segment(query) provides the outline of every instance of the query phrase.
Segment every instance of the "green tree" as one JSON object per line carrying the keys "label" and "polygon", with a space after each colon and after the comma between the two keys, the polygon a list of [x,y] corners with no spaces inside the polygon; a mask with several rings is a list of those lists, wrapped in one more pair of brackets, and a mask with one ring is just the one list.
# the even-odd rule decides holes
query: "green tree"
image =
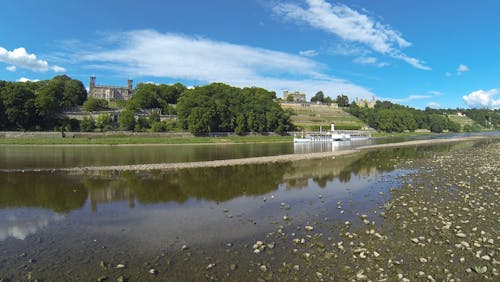
{"label": "green tree", "polygon": [[152,123],[156,122],[160,122],[160,114],[158,112],[152,111],[154,112],[151,112],[148,118],[149,122]]}
{"label": "green tree", "polygon": [[95,122],[95,127],[101,131],[101,132],[106,131],[111,129],[111,124],[112,120],[110,115],[106,113],[100,113]]}
{"label": "green tree", "polygon": [[12,129],[19,129],[26,130],[35,127],[37,118],[37,113],[35,105],[35,95],[31,89],[24,84],[20,83],[13,83],[15,84],[10,84],[2,90],[2,94],[3,106],[5,110],[4,117],[6,120],[6,127]]}
{"label": "green tree", "polygon": [[349,98],[345,95],[341,94],[343,95],[338,95],[336,101],[339,107],[349,107]]}
{"label": "green tree", "polygon": [[452,132],[460,132],[461,128],[461,125],[457,122],[452,121],[448,120],[448,130]]}
{"label": "green tree", "polygon": [[85,132],[93,132],[95,128],[95,121],[91,118],[85,117],[80,123],[80,131]]}
{"label": "green tree", "polygon": [[323,91],[318,91],[312,98],[311,96],[310,102],[313,103],[317,102],[324,103],[325,99],[325,95],[324,95]]}
{"label": "green tree", "polygon": [[125,110],[121,112],[119,116],[119,124],[121,129],[124,130],[134,130],[136,124],[135,115],[134,111],[130,110]]}
{"label": "green tree", "polygon": [[168,131],[168,127],[166,123],[165,122],[161,122],[157,121],[158,122],[153,122],[151,125],[151,131],[154,132],[164,132]]}
{"label": "green tree", "polygon": [[145,131],[145,130],[150,128],[150,124],[148,120],[148,118],[140,116],[137,120],[134,129],[134,131]]}
{"label": "green tree", "polygon": [[438,114],[431,114],[430,113],[429,118],[430,131],[436,133],[442,133],[447,127],[447,120],[445,116]]}
{"label": "green tree", "polygon": [[108,103],[106,100],[102,99],[98,99],[91,97],[89,97],[83,104],[83,109],[90,112],[103,110],[108,109]]}
{"label": "green tree", "polygon": [[193,109],[188,119],[188,125],[189,123],[188,129],[191,133],[197,136],[205,135],[210,132],[210,117],[203,108],[198,107],[198,108]]}
{"label": "green tree", "polygon": [[87,92],[82,82],[78,80],[71,79],[65,80],[65,84],[64,89],[62,100],[62,108],[69,108],[74,106],[83,104],[87,97]]}

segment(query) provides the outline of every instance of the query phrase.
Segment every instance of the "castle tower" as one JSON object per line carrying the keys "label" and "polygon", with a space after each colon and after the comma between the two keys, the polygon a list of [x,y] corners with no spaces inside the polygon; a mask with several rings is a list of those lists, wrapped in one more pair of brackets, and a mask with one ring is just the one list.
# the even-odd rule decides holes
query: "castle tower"
{"label": "castle tower", "polygon": [[130,92],[131,93],[132,93],[133,87],[133,80],[129,79],[128,78],[127,83],[128,89]]}
{"label": "castle tower", "polygon": [[94,76],[90,76],[89,87],[89,96],[94,96],[95,81],[96,77]]}

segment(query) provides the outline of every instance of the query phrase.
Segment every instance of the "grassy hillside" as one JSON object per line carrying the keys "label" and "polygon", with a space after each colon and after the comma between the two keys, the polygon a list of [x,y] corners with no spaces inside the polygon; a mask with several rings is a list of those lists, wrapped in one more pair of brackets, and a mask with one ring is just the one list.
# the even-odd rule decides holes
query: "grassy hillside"
{"label": "grassy hillside", "polygon": [[461,130],[463,130],[466,125],[476,126],[482,129],[484,128],[468,117],[467,116],[449,115],[448,116],[449,120],[455,122],[459,123],[461,126]]}
{"label": "grassy hillside", "polygon": [[289,109],[293,110],[292,121],[296,126],[309,130],[318,130],[321,125],[326,129],[333,123],[335,124],[337,129],[361,129],[365,127],[365,124],[357,118],[339,108],[336,108],[325,106],[316,105],[304,106],[300,104],[282,103],[281,106],[285,109]]}

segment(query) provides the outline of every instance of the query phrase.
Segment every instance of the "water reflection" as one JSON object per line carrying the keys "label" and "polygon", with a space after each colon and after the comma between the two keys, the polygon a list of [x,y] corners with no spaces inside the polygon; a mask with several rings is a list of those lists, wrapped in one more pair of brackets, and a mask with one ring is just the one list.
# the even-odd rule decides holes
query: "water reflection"
{"label": "water reflection", "polygon": [[64,217],[59,214],[45,210],[35,210],[0,210],[0,227],[0,242],[10,237],[17,239],[24,240],[28,236],[36,233],[38,230],[47,226],[49,222],[62,220]]}
{"label": "water reflection", "polygon": [[35,207],[49,209],[59,213],[66,213],[72,210],[82,209],[88,200],[92,211],[96,211],[98,206],[115,201],[126,201],[131,209],[138,203],[142,205],[173,202],[181,204],[191,199],[221,202],[244,196],[257,196],[266,194],[279,188],[282,183],[288,189],[307,189],[309,178],[321,188],[327,187],[327,183],[337,179],[343,183],[349,182],[353,176],[368,176],[375,173],[393,171],[400,160],[425,157],[437,150],[448,150],[449,145],[429,148],[421,147],[375,151],[329,159],[286,163],[236,166],[232,167],[185,169],[177,171],[159,172],[104,172],[97,175],[72,175],[57,173],[0,173],[0,208],[13,207]]}
{"label": "water reflection", "polygon": [[314,142],[294,143],[294,153],[299,154],[306,153],[321,152],[336,151],[350,149],[361,146],[366,145],[370,145],[375,142],[371,139],[362,139],[358,140],[341,141],[325,142]]}

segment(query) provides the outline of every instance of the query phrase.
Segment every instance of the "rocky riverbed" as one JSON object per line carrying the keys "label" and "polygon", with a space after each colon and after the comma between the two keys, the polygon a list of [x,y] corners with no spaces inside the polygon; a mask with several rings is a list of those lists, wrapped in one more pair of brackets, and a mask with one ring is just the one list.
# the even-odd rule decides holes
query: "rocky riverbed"
{"label": "rocky riverbed", "polygon": [[[276,223],[276,231],[268,234],[260,240],[245,244],[243,250],[236,250],[230,246],[224,249],[217,260],[207,262],[205,278],[217,280],[248,280],[269,281],[273,280],[324,281],[498,281],[500,265],[498,254],[500,250],[500,207],[499,203],[500,181],[500,142],[484,142],[445,152],[434,153],[427,158],[402,161],[398,167],[412,172],[399,177],[400,184],[389,189],[390,197],[379,191],[381,200],[376,208],[363,212],[356,212],[355,219],[343,221],[333,218],[312,217],[304,224],[296,225],[286,211],[288,207],[282,203],[283,215],[282,221]],[[337,202],[339,213],[350,212],[351,203]]]}
{"label": "rocky riverbed", "polygon": [[[345,199],[333,201],[321,194],[304,203],[288,201],[285,197],[267,198],[260,199],[262,206],[276,211],[262,218],[249,218],[223,202],[218,207],[226,220],[244,222],[243,227],[248,228],[271,225],[271,232],[257,232],[222,243],[201,243],[186,240],[181,236],[158,250],[139,249],[133,245],[116,246],[117,236],[103,236],[94,240],[76,238],[59,238],[56,233],[48,242],[35,237],[45,238],[43,230],[30,241],[27,248],[17,249],[5,242],[0,243],[2,254],[0,269],[0,280],[35,280],[134,281],[138,280],[213,281],[410,281],[499,281],[500,221],[499,193],[500,189],[500,142],[496,139],[458,143],[443,150],[430,150],[421,157],[403,157],[396,155],[390,161],[399,173],[379,176],[366,191],[356,196],[351,190]],[[128,230],[121,230],[124,237]]]}

